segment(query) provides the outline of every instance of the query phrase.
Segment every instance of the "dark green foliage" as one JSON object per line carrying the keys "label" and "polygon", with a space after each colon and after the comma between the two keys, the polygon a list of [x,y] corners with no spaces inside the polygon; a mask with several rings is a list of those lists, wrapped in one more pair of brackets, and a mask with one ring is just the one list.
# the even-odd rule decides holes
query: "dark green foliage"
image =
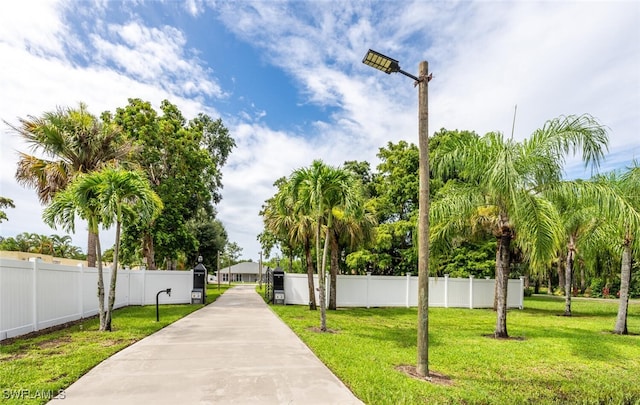
{"label": "dark green foliage", "polygon": [[123,262],[134,262],[144,255],[149,268],[163,267],[175,268],[177,260],[181,254],[190,259],[197,255],[199,242],[189,223],[201,209],[213,220],[215,213],[212,205],[220,201],[221,169],[235,144],[220,119],[215,120],[201,113],[188,123],[177,107],[166,100],[161,103],[160,113],[156,112],[149,103],[138,99],[129,99],[129,105],[117,109],[113,117],[108,113],[103,114],[104,118],[113,121],[121,126],[125,135],[136,145],[137,151],[130,159],[144,170],[153,188],[164,204],[163,214],[148,227],[137,223],[127,225],[124,230],[123,241]]}
{"label": "dark green foliage", "polygon": [[435,270],[432,274],[441,276],[447,274],[455,278],[465,278],[471,275],[477,278],[494,277],[495,273],[495,259],[496,243],[495,239],[484,242],[464,242],[452,249],[448,255],[443,255]]}
{"label": "dark green foliage", "polygon": [[191,252],[187,255],[187,261],[188,265],[194,265],[197,261],[198,256],[201,255],[203,259],[203,263],[209,272],[214,272],[218,270],[217,264],[218,252],[222,253],[227,242],[227,234],[221,222],[217,219],[211,220],[203,217],[202,220],[195,220],[190,223],[190,228],[198,243],[198,249]]}

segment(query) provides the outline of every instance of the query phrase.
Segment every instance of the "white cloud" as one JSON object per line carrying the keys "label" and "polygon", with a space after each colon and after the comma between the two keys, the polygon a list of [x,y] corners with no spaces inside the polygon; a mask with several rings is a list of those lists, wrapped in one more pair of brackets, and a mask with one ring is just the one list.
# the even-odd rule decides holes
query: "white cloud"
{"label": "white cloud", "polygon": [[29,49],[31,53],[45,57],[53,56],[58,57],[64,57],[64,42],[60,40],[68,33],[60,13],[63,6],[63,1],[43,1],[8,2],[3,5],[0,15],[0,42],[8,44],[14,47]]}
{"label": "white cloud", "polygon": [[224,93],[220,87],[210,76],[209,72],[197,58],[187,54],[186,39],[182,31],[174,27],[166,26],[159,28],[149,27],[138,21],[130,21],[125,24],[109,24],[105,33],[97,32],[91,35],[92,43],[97,51],[95,58],[104,65],[114,64],[126,74],[133,79],[165,88],[169,92],[187,97],[191,97],[203,95],[215,97],[225,97]]}

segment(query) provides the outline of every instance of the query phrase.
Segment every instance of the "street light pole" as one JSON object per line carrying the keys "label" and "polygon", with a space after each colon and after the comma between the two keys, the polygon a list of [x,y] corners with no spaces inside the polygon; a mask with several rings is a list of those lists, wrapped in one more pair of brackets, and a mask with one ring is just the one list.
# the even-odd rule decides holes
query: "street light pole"
{"label": "street light pole", "polygon": [[428,376],[428,307],[429,273],[428,263],[429,259],[429,159],[428,136],[428,62],[422,61],[419,65],[419,75],[420,81],[418,82],[419,92],[418,112],[419,120],[418,124],[419,140],[419,209],[418,232],[418,334],[417,343],[418,347],[416,372],[422,376]]}
{"label": "street light pole", "polygon": [[418,231],[418,312],[417,345],[417,363],[416,370],[418,374],[424,377],[429,376],[428,361],[428,320],[429,260],[429,159],[428,136],[428,82],[432,79],[428,71],[428,61],[422,61],[419,65],[419,76],[417,77],[401,69],[398,61],[370,49],[365,56],[362,62],[387,74],[398,72],[413,79],[419,88],[418,114],[419,150],[419,208]]}

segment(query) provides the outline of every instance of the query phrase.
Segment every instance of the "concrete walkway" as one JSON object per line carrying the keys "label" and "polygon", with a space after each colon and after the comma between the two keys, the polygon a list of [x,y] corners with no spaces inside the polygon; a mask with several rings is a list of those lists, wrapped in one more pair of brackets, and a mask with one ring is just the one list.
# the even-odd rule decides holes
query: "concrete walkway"
{"label": "concrete walkway", "polygon": [[252,286],[238,286],[227,291],[214,303],[189,315],[114,355],[97,366],[64,391],[65,399],[51,401],[52,404],[136,404],[362,404],[266,305]]}

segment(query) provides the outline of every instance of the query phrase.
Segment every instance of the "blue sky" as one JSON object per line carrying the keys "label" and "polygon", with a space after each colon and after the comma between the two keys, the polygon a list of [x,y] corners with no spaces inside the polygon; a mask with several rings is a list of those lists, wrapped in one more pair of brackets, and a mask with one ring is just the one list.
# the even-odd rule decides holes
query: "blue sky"
{"label": "blue sky", "polygon": [[[430,134],[439,128],[511,132],[514,106],[518,105],[514,137],[522,140],[549,119],[562,115],[590,113],[610,128],[610,151],[602,170],[623,167],[640,156],[640,2],[549,2],[305,1],[39,1],[7,2],[0,18],[0,119],[8,122],[84,101],[95,114],[125,105],[129,97],[143,98],[157,107],[162,99],[170,99],[190,119],[200,112],[222,118],[238,145],[223,172],[223,200],[217,208],[232,241],[240,243],[245,258],[257,259],[260,248],[255,238],[263,227],[258,212],[263,201],[275,192],[271,183],[318,158],[337,166],[348,160],[369,160],[375,167],[377,150],[390,141],[417,141],[417,96],[410,80],[402,75],[386,75],[360,63],[369,47],[398,59],[404,70],[414,73],[420,60],[427,60],[434,77],[429,86]],[[9,221],[0,224],[0,235],[9,237],[21,232],[60,233],[42,224],[35,192],[18,186],[13,178],[18,151],[27,151],[4,123],[0,125],[0,195],[12,198],[18,207],[8,210]],[[568,177],[588,177],[574,157],[566,164]],[[81,226],[73,241],[84,248],[86,235]],[[105,246],[113,243],[111,232],[106,232]]]}

